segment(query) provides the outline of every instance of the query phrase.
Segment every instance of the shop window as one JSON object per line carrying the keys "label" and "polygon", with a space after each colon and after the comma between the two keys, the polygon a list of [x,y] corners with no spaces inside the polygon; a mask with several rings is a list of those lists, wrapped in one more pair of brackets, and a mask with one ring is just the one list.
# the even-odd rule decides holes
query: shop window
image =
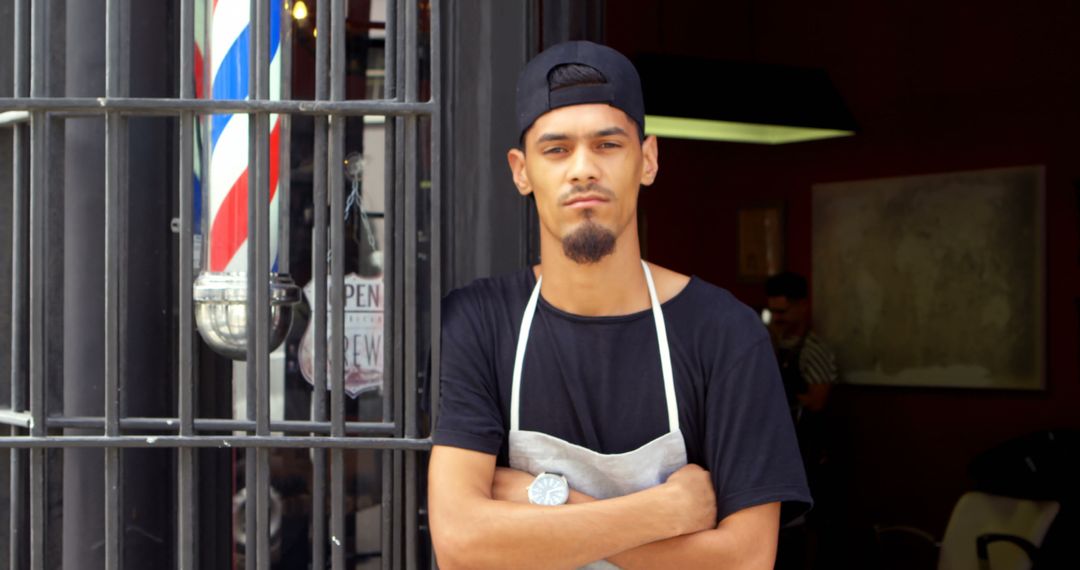
{"label": "shop window", "polygon": [[411,568],[432,566],[424,509],[423,473],[437,383],[440,270],[440,57],[438,0],[179,0],[167,3],[103,0],[72,3],[15,0],[0,10],[8,45],[0,49],[0,79],[13,86],[0,91],[0,283],[0,341],[6,342],[0,373],[0,556],[14,568]]}

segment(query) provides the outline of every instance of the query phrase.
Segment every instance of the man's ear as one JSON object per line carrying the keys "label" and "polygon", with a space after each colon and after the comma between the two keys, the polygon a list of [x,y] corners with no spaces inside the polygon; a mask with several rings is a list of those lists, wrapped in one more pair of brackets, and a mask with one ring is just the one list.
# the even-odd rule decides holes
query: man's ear
{"label": "man's ear", "polygon": [[512,174],[513,180],[518,189],[519,193],[524,196],[532,193],[532,189],[526,171],[526,164],[524,151],[520,149],[514,148],[508,151],[507,156],[508,164]]}
{"label": "man's ear", "polygon": [[642,144],[642,152],[643,158],[641,180],[641,185],[648,186],[654,182],[658,172],[658,144],[655,135],[651,135],[646,137]]}

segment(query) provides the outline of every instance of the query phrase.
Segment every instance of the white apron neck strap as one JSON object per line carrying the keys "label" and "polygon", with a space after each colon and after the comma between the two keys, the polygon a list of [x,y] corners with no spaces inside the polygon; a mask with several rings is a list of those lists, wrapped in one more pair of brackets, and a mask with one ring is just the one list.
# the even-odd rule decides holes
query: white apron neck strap
{"label": "white apron neck strap", "polygon": [[665,321],[661,305],[658,298],[651,272],[646,262],[642,260],[642,265],[648,286],[660,354],[670,432],[680,431],[677,401],[674,384],[673,371]]}
{"label": "white apron neck strap", "polygon": [[[657,296],[651,272],[646,262],[642,261],[642,265],[647,282],[659,348],[670,432],[675,432],[680,429],[671,358],[663,312]],[[510,431],[519,431],[520,384],[526,347],[541,290],[542,276],[539,276],[524,311],[517,341],[512,379],[510,410]]]}
{"label": "white apron neck strap", "polygon": [[524,312],[517,340],[512,380],[510,410],[510,431],[519,431],[519,417],[520,383],[526,347],[541,289],[542,275],[537,280]]}

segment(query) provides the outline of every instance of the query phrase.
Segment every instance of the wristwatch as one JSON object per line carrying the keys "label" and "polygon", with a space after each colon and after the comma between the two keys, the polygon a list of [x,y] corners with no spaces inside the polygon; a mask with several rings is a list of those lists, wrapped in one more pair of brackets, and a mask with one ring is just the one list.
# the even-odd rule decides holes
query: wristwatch
{"label": "wristwatch", "polygon": [[551,472],[541,472],[528,487],[528,497],[530,503],[539,505],[554,506],[565,504],[569,497],[569,486],[567,480],[562,474]]}

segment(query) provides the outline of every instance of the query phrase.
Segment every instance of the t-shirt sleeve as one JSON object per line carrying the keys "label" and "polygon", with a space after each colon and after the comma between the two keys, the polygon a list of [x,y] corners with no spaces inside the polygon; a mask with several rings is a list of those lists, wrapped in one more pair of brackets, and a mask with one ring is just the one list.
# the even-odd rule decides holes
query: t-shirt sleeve
{"label": "t-shirt sleeve", "polygon": [[788,409],[776,360],[767,334],[727,360],[719,356],[706,392],[705,458],[714,484],[719,519],[746,508],[772,502],[782,502],[785,522],[807,511],[812,503],[792,421]]}
{"label": "t-shirt sleeve", "polygon": [[474,296],[465,291],[455,291],[442,302],[441,354],[439,411],[433,437],[433,444],[457,447],[497,455],[505,436],[492,355],[493,347],[489,346],[492,334],[485,325],[482,308]]}

